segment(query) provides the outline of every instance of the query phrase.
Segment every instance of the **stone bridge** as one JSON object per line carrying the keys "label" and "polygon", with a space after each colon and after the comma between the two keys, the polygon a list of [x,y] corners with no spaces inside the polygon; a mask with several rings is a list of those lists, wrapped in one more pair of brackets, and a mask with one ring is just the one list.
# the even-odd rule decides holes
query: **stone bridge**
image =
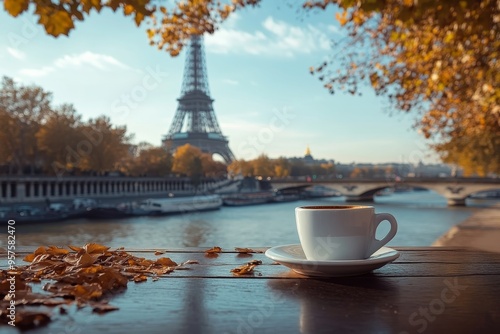
{"label": "stone bridge", "polygon": [[318,185],[323,185],[336,190],[346,197],[346,201],[373,201],[373,196],[379,191],[386,188],[397,187],[419,187],[434,191],[447,199],[448,205],[452,206],[465,205],[466,198],[473,194],[484,191],[495,190],[500,190],[500,178],[408,178],[404,180],[364,179],[325,179],[308,181],[295,179],[273,179],[271,182],[275,189],[280,190],[297,187],[304,187]]}

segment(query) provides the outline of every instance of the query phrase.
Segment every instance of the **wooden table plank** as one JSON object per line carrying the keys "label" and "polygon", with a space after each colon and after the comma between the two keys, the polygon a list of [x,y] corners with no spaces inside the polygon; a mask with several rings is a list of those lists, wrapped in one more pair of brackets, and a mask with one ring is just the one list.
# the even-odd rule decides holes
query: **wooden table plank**
{"label": "wooden table plank", "polygon": [[[406,248],[401,250],[401,257],[394,262],[369,274],[353,277],[322,279],[302,276],[281,265],[276,265],[262,253],[243,257],[233,252],[224,252],[216,258],[206,258],[202,250],[173,251],[160,255],[178,262],[195,259],[201,263],[190,265],[191,270],[177,270],[155,282],[130,283],[124,292],[108,296],[111,304],[121,309],[104,315],[93,314],[89,307],[79,310],[72,306],[67,315],[56,315],[49,325],[31,332],[35,334],[48,333],[236,333],[329,333],[333,332],[390,333],[500,333],[500,255],[460,249]],[[234,277],[229,270],[254,259],[262,260],[264,265],[256,266],[254,276]],[[138,250],[134,255],[150,258],[157,258],[151,250]],[[5,267],[6,260],[4,255],[0,262]],[[11,327],[0,327],[2,333]]]}
{"label": "wooden table plank", "polygon": [[[392,263],[376,270],[367,276],[414,277],[443,277],[473,275],[480,273],[491,275],[500,275],[500,254],[484,254],[473,252],[460,252],[455,251],[443,252],[438,252],[439,257],[431,251],[421,254],[414,252],[401,251],[401,256]],[[245,255],[234,253],[222,253],[215,258],[207,258],[204,253],[165,253],[157,256],[150,252],[133,252],[132,255],[153,259],[161,257],[168,257],[180,264],[189,260],[198,261],[199,264],[190,264],[185,266],[186,270],[176,270],[165,277],[232,278],[237,276],[231,273],[231,270],[253,260],[260,260],[263,264],[255,267],[253,277],[258,278],[309,278],[296,273],[284,266],[278,264],[261,253]],[[0,260],[0,268],[6,268],[7,264],[5,257]],[[491,260],[497,258],[496,263]],[[20,260],[15,263],[19,264]],[[26,265],[30,263],[22,263]]]}
{"label": "wooden table plank", "polygon": [[[460,248],[442,247],[425,247],[421,250],[405,247],[395,247],[400,253],[400,257],[394,262],[429,263],[462,263],[466,262],[485,263],[499,263],[500,254]],[[254,258],[263,259],[268,259],[261,253],[240,254],[234,251],[224,251],[214,258],[207,258],[204,253],[206,248],[187,248],[184,252],[169,249],[161,250],[163,253],[159,255],[153,255],[158,250],[124,250],[134,255],[147,258],[168,257],[175,261],[181,262],[192,259],[213,264],[237,264],[242,262],[239,260],[250,260]],[[21,250],[16,250],[16,259],[18,265],[25,265],[29,263],[21,261],[26,255],[33,252],[33,248],[24,248]],[[0,252],[0,262],[7,258],[7,252]],[[259,248],[263,251],[267,248]]]}
{"label": "wooden table plank", "polygon": [[129,285],[127,291],[111,298],[112,305],[120,306],[120,310],[102,316],[91,313],[88,308],[77,311],[73,309],[69,315],[60,315],[45,328],[37,329],[36,333],[59,333],[73,327],[82,333],[246,333],[304,333],[359,332],[364,333],[405,331],[413,333],[426,326],[430,333],[492,333],[500,328],[500,319],[498,299],[500,288],[497,284],[500,276],[488,277],[435,278],[408,278],[372,277],[368,280],[362,277],[355,277],[324,280],[320,279],[296,280],[216,279],[176,278]]}

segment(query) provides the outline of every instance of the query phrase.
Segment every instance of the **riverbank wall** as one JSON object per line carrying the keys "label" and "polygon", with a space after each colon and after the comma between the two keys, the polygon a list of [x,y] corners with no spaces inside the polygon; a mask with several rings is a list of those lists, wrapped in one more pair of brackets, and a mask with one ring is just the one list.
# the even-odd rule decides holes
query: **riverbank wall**
{"label": "riverbank wall", "polygon": [[446,246],[467,247],[492,252],[500,253],[500,202],[488,208],[481,209],[463,222],[455,226],[435,241],[431,246]]}
{"label": "riverbank wall", "polygon": [[22,177],[0,177],[0,205],[5,205],[25,203],[34,203],[47,201],[56,202],[71,200],[78,198],[89,198],[101,200],[120,198],[139,198],[159,196],[166,196],[170,193],[178,195],[190,195],[196,193],[207,193],[214,192],[232,184],[233,180],[225,179],[204,179],[195,187],[189,178],[172,177],[168,178],[152,177],[143,177],[139,178],[129,177],[41,177],[20,176]]}

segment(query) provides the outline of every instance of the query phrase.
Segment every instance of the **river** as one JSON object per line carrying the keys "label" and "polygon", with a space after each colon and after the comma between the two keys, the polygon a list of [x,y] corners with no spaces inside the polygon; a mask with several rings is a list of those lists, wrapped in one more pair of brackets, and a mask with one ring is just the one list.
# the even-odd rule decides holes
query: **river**
{"label": "river", "polygon": [[[78,219],[60,222],[38,224],[16,225],[16,246],[59,245],[81,245],[91,242],[104,244],[111,247],[146,248],[210,247],[219,246],[223,248],[269,246],[299,243],[295,225],[294,210],[295,206],[321,204],[344,204],[342,196],[315,200],[304,200],[292,202],[239,207],[223,207],[219,210],[157,217],[142,217],[114,220],[94,220]],[[467,200],[467,207],[448,207],[444,198],[432,192],[426,191],[398,193],[387,196],[376,197],[374,205],[377,213],[386,212],[393,214],[398,221],[399,227],[397,236],[388,244],[394,246],[428,246],[453,226],[464,220],[476,211],[493,204],[495,200]],[[0,246],[5,248],[7,244],[6,230],[1,232]],[[383,235],[388,229],[388,223],[384,221],[379,228],[378,235]]]}

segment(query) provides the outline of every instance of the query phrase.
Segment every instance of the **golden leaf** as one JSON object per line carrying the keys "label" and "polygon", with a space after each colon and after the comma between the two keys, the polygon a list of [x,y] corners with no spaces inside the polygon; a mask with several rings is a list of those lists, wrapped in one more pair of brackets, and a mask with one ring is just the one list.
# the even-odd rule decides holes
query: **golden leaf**
{"label": "golden leaf", "polygon": [[167,266],[177,266],[177,263],[171,260],[170,258],[163,257],[158,259],[157,259],[155,263],[160,265]]}
{"label": "golden leaf", "polygon": [[69,253],[69,250],[62,248],[60,248],[56,246],[49,246],[47,250],[46,250],[48,254],[57,255],[65,255]]}
{"label": "golden leaf", "polygon": [[335,16],[337,20],[340,24],[342,26],[344,26],[347,22],[347,11],[343,11],[342,13],[338,12],[337,12]]}
{"label": "golden leaf", "polygon": [[253,270],[256,265],[254,264],[245,264],[245,265],[232,269],[231,272],[235,275],[246,275],[253,274]]}
{"label": "golden leaf", "polygon": [[147,267],[151,266],[153,263],[153,261],[146,259],[142,259],[141,262],[138,263],[140,266]]}
{"label": "golden leaf", "polygon": [[56,37],[62,34],[67,35],[72,28],[73,30],[74,26],[73,21],[70,14],[63,10],[59,10],[51,15],[49,14],[46,16],[45,25],[46,32],[51,35]]}
{"label": "golden leaf", "polygon": [[30,270],[37,271],[43,270],[54,266],[54,265],[60,263],[58,262],[48,260],[46,261],[42,261],[34,263],[33,264],[29,266]]}
{"label": "golden leaf", "polygon": [[212,248],[205,251],[205,254],[215,253],[219,253],[223,251],[222,250],[221,247],[217,246],[216,246],[212,247]]}
{"label": "golden leaf", "polygon": [[89,243],[84,246],[83,249],[85,249],[87,253],[91,254],[100,253],[104,253],[111,247],[109,247],[94,243]]}
{"label": "golden leaf", "polygon": [[101,265],[98,265],[94,266],[82,268],[79,269],[78,272],[80,274],[86,275],[95,274],[101,271],[102,271],[103,267]]}
{"label": "golden leaf", "polygon": [[128,4],[126,4],[123,9],[124,15],[128,16],[129,15],[134,12],[134,7],[132,5]]}
{"label": "golden leaf", "polygon": [[40,255],[36,255],[32,261],[31,260],[32,264],[44,261],[51,258],[52,256],[49,254],[38,254]]}
{"label": "golden leaf", "polygon": [[81,255],[77,256],[77,260],[75,264],[77,266],[82,267],[86,267],[91,265],[95,262],[95,258],[89,254],[87,253],[82,253]]}
{"label": "golden leaf", "polygon": [[45,254],[46,252],[46,248],[43,246],[38,247],[34,252],[34,255]]}
{"label": "golden leaf", "polygon": [[15,17],[16,17],[20,14],[28,9],[29,4],[30,0],[4,0],[4,9],[11,15]]}
{"label": "golden leaf", "polygon": [[236,252],[241,253],[254,253],[255,251],[253,249],[249,248],[240,248],[236,247],[235,250]]}
{"label": "golden leaf", "polygon": [[146,276],[142,274],[139,274],[133,277],[134,282],[138,283],[142,282],[147,281],[147,276]]}
{"label": "golden leaf", "polygon": [[23,261],[28,262],[32,262],[34,260],[35,256],[36,255],[32,253],[27,255],[23,258]]}
{"label": "golden leaf", "polygon": [[126,277],[116,270],[111,268],[103,268],[102,272],[98,276],[98,281],[102,288],[107,291],[118,288],[125,287],[127,286],[128,280]]}
{"label": "golden leaf", "polygon": [[72,295],[76,297],[76,298],[80,298],[85,300],[94,299],[100,298],[102,295],[102,289],[100,285],[96,283],[88,284],[83,283],[85,284],[81,285],[77,285],[73,288]]}
{"label": "golden leaf", "polygon": [[135,18],[134,20],[137,26],[140,26],[141,22],[144,20],[145,16],[145,15],[139,12],[136,12]]}

